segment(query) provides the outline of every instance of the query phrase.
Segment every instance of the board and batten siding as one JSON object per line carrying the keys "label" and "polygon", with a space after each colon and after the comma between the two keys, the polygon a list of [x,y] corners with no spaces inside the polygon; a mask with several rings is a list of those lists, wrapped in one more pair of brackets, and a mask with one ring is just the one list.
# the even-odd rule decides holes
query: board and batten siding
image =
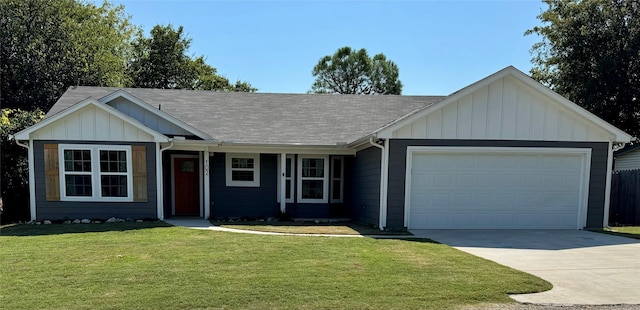
{"label": "board and batten siding", "polygon": [[636,149],[615,157],[615,164],[614,171],[631,170],[635,170],[640,169],[640,149]]}
{"label": "board and batten siding", "polygon": [[167,135],[189,136],[194,134],[186,130],[147,110],[141,107],[137,104],[135,104],[122,97],[119,97],[107,103],[107,104],[113,107],[123,113],[137,120],[146,126],[160,133]]}
{"label": "board and batten siding", "polygon": [[79,141],[115,141],[138,142],[149,142],[154,141],[154,137],[142,130],[130,124],[119,117],[113,115],[104,110],[92,105],[89,105],[70,114],[55,122],[37,130],[32,135],[33,140],[54,140]]}
{"label": "board and batten siding", "polygon": [[610,141],[610,135],[585,118],[555,102],[550,98],[511,76],[505,76],[461,98],[427,114],[396,130],[392,134],[392,138],[437,139],[517,140],[556,141]]}
{"label": "board and batten siding", "polygon": [[366,149],[357,152],[356,156],[351,161],[349,186],[350,190],[348,205],[350,205],[350,215],[352,220],[363,223],[377,226],[379,225],[380,201],[381,149],[372,146]]}
{"label": "board and batten siding", "polygon": [[[50,151],[54,145],[69,143],[78,145],[79,141],[56,141],[47,140],[43,141],[34,141],[34,166],[37,213],[36,211],[37,220],[47,220],[80,219],[84,218],[93,219],[106,219],[111,217],[128,218],[157,218],[156,203],[157,199],[155,163],[156,157],[155,143],[125,143],[103,142],[83,142],[83,144],[116,145],[132,145],[132,157],[144,156],[144,167],[134,165],[132,173],[134,185],[134,201],[130,202],[59,201],[59,182],[56,188],[46,189],[50,186],[46,179],[48,175],[53,178],[50,172],[53,167],[45,167],[45,162],[52,163],[52,158],[45,160],[46,153],[53,154],[53,152],[44,150],[46,145]],[[135,194],[146,192],[146,195]]]}
{"label": "board and batten siding", "polygon": [[471,147],[538,147],[561,148],[591,148],[591,158],[590,177],[586,228],[602,228],[604,216],[604,207],[606,183],[608,148],[608,143],[602,142],[568,142],[546,141],[533,141],[461,140],[428,140],[406,139],[390,139],[388,186],[387,205],[387,227],[394,229],[404,228],[404,214],[407,146],[448,146]]}
{"label": "board and batten siding", "polygon": [[240,187],[226,186],[226,170],[225,166],[226,162],[226,153],[215,153],[210,159],[210,168],[209,174],[211,177],[210,187],[212,200],[210,213],[212,218],[243,217],[259,218],[262,217],[278,217],[280,213],[280,207],[276,200],[277,186],[277,155],[273,154],[260,154],[260,187]]}

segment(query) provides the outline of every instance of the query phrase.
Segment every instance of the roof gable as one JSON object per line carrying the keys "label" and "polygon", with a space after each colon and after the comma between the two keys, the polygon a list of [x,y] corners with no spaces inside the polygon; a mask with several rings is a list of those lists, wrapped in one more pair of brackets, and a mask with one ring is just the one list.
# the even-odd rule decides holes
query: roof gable
{"label": "roof gable", "polygon": [[120,89],[99,99],[99,101],[108,105],[137,120],[146,126],[160,133],[173,136],[177,135],[182,136],[196,136],[202,139],[212,139],[212,137],[201,131],[168,114],[161,111],[161,106],[154,107],[123,90]]}
{"label": "roof gable", "polygon": [[488,77],[464,88],[441,101],[379,130],[377,135],[382,138],[470,139],[517,140],[566,141],[605,141],[630,142],[630,136],[544,86],[513,67],[508,67]]}
{"label": "roof gable", "polygon": [[119,111],[92,98],[88,98],[56,114],[44,119],[40,122],[15,134],[14,139],[19,140],[58,140],[81,141],[120,141],[143,142],[164,142],[169,141],[167,137],[143,125]]}

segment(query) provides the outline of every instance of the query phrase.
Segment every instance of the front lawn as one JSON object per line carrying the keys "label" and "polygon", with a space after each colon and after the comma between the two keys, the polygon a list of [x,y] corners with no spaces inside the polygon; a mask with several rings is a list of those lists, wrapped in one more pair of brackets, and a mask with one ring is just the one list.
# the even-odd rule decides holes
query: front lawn
{"label": "front lawn", "polygon": [[551,285],[540,279],[424,239],[400,240],[357,238],[270,236],[228,233],[166,226],[162,223],[121,223],[113,224],[39,225],[19,225],[0,228],[0,305],[6,309],[129,309],[133,308],[158,309],[191,309],[195,308],[230,309],[431,309],[455,308],[465,305],[512,302],[506,294],[536,292],[549,289]]}
{"label": "front lawn", "polygon": [[348,222],[326,223],[286,222],[230,222],[214,221],[213,224],[217,226],[236,229],[269,232],[305,234],[319,234],[342,235],[411,235],[411,233],[404,231],[382,231],[377,228]]}
{"label": "front lawn", "polygon": [[640,226],[623,226],[619,227],[611,227],[605,230],[608,233],[617,235],[631,238],[640,239]]}

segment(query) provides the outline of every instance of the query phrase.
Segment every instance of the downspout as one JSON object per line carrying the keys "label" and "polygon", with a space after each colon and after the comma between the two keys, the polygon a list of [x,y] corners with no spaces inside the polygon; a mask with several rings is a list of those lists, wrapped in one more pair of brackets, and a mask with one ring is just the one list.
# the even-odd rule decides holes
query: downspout
{"label": "downspout", "polygon": [[380,149],[381,149],[381,165],[380,184],[379,221],[379,229],[383,231],[386,226],[387,199],[387,181],[388,149],[387,142],[380,146],[378,143],[374,142],[373,137],[370,137],[369,142],[371,145]]}
{"label": "downspout", "polygon": [[19,141],[15,139],[13,135],[9,135],[9,140],[14,140],[16,144],[27,149],[28,155],[28,162],[29,184],[30,210],[30,220],[35,222],[36,218],[36,210],[35,189],[35,182],[34,165],[34,161],[32,140],[29,140],[29,144],[24,144]]}
{"label": "downspout", "polygon": [[[157,178],[156,182],[157,192],[157,204],[158,208],[157,211],[157,215],[159,220],[164,220],[164,198],[163,175],[162,165],[163,153],[164,151],[173,148],[174,144],[173,138],[169,138],[170,145],[164,148],[159,148],[156,158],[156,174]],[[160,142],[156,142],[159,146],[160,146]]]}

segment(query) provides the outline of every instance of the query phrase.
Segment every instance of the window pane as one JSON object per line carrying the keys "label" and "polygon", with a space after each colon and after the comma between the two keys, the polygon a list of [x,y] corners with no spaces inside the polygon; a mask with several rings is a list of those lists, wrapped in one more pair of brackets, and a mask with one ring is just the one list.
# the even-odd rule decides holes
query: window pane
{"label": "window pane", "polygon": [[103,197],[127,197],[127,177],[119,175],[108,175],[106,176],[101,176],[101,191]]}
{"label": "window pane", "polygon": [[324,185],[322,180],[303,180],[302,183],[302,198],[305,199],[323,199],[323,185]]}
{"label": "window pane", "polygon": [[183,172],[195,172],[195,162],[193,161],[182,161],[180,164],[180,171]]}
{"label": "window pane", "polygon": [[64,167],[65,171],[72,171],[91,172],[91,156],[89,150],[64,150]]}
{"label": "window pane", "polygon": [[92,191],[91,176],[87,175],[65,175],[65,180],[66,196],[92,196]]}
{"label": "window pane", "polygon": [[333,162],[333,178],[341,178],[342,166],[342,160],[338,159],[334,159]]}
{"label": "window pane", "polygon": [[235,181],[254,181],[254,172],[252,171],[245,171],[233,170],[232,173],[232,180]]}
{"label": "window pane", "polygon": [[254,159],[252,158],[232,158],[232,168],[242,168],[253,169],[254,167]]}
{"label": "window pane", "polygon": [[106,150],[100,150],[100,168],[101,172],[127,172],[126,163],[126,151]]}
{"label": "window pane", "polygon": [[292,169],[291,164],[292,164],[292,160],[291,158],[287,158],[286,161],[286,177],[291,177],[291,173]]}
{"label": "window pane", "polygon": [[341,199],[341,181],[339,180],[333,180],[332,183],[333,183],[332,194],[332,199],[337,199],[337,200]]}
{"label": "window pane", "polygon": [[286,193],[285,195],[286,199],[291,199],[291,180],[286,180]]}
{"label": "window pane", "polygon": [[302,177],[324,177],[324,159],[312,158],[302,158]]}

